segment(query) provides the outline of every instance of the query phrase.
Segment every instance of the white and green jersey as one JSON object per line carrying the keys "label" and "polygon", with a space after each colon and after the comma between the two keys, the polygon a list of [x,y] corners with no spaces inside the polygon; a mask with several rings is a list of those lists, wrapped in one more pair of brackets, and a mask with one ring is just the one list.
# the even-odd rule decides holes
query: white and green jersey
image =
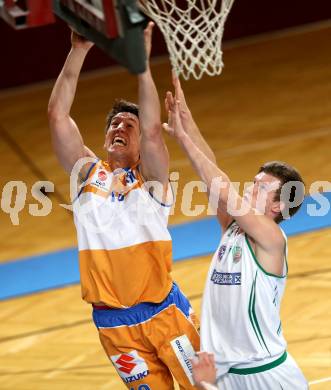
{"label": "white and green jersey", "polygon": [[254,367],[270,363],[283,356],[286,349],[286,342],[282,333],[280,317],[280,304],[284,291],[287,273],[286,250],[284,252],[284,265],[283,276],[277,276],[265,271],[257,260],[249,242],[247,235],[241,231],[237,223],[233,222],[226,231],[216,252],[213,257],[207,278],[202,306],[201,325],[201,350],[214,352],[219,376],[237,368]]}

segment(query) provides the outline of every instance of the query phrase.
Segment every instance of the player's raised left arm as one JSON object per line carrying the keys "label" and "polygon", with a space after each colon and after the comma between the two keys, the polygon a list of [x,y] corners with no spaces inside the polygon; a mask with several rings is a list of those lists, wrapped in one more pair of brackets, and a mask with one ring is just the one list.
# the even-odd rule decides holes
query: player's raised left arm
{"label": "player's raised left arm", "polygon": [[153,23],[150,22],[144,32],[145,37],[146,59],[146,71],[138,76],[139,88],[139,118],[141,133],[141,144],[140,148],[141,170],[143,177],[148,181],[157,181],[166,186],[168,182],[169,168],[169,157],[167,148],[164,140],[162,132],[160,103],[158,93],[151,73],[149,61],[151,46]]}
{"label": "player's raised left arm", "polygon": [[[179,101],[180,117],[182,123],[185,131],[186,131],[192,140],[198,147],[212,162],[216,163],[216,158],[214,153],[211,148],[206,141],[197,125],[187,104],[184,92],[181,86],[180,80],[177,75],[173,71],[173,85],[175,89],[175,98]],[[165,105],[168,106],[168,100],[166,97]]]}
{"label": "player's raised left arm", "polygon": [[251,207],[247,200],[243,199],[239,194],[231,182],[227,174],[220,169],[197,147],[183,127],[181,122],[179,102],[174,100],[170,108],[168,124],[164,124],[164,128],[170,135],[174,136],[189,158],[194,169],[207,186],[210,195],[210,199],[214,204],[214,208],[220,209],[233,217],[241,228],[266,252],[273,257],[283,260],[279,255],[282,251],[284,247],[284,239],[281,231],[278,225],[271,219]]}

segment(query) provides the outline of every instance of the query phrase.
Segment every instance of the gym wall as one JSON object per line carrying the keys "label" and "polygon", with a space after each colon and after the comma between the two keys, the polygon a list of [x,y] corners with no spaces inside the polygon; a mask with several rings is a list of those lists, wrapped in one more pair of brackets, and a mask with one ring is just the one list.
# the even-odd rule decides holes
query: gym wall
{"label": "gym wall", "polygon": [[[55,24],[40,27],[17,31],[8,26],[4,21],[0,20],[0,35],[2,42],[2,53],[0,59],[0,89],[18,86],[54,78],[58,75],[70,47],[68,27],[58,18]],[[224,40],[232,39],[295,26],[325,20],[331,18],[331,2],[324,0],[280,0],[276,1],[256,0],[236,0],[226,24]],[[101,51],[95,47],[84,64],[84,71],[114,65],[115,63]],[[160,32],[156,31],[154,36],[153,55],[160,55],[166,53],[165,43]]]}

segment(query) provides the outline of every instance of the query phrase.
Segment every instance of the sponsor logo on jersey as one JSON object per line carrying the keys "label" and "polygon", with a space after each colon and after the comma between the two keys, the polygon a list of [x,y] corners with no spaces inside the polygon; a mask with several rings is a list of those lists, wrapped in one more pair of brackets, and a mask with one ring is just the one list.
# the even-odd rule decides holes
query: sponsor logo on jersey
{"label": "sponsor logo on jersey", "polygon": [[191,384],[194,385],[192,373],[192,367],[191,360],[195,355],[193,347],[190,341],[186,335],[182,335],[177,338],[173,339],[170,343],[175,353],[177,358],[183,369]]}
{"label": "sponsor logo on jersey", "polygon": [[217,272],[214,268],[214,270],[211,276],[211,280],[214,284],[223,285],[241,285],[241,272],[231,273]]}
{"label": "sponsor logo on jersey", "polygon": [[122,353],[124,354],[110,356],[111,360],[115,367],[118,373],[121,377],[125,383],[130,383],[134,381],[140,380],[146,377],[149,373],[148,367],[146,361],[141,357],[139,356],[138,351],[134,350],[127,353]]}
{"label": "sponsor logo on jersey", "polygon": [[136,177],[134,173],[131,169],[130,169],[126,171],[126,175],[125,177],[126,183],[131,184],[136,183],[137,181]]}
{"label": "sponsor logo on jersey", "polygon": [[221,261],[226,251],[227,246],[225,245],[221,245],[221,246],[218,252],[218,257],[219,261]]}
{"label": "sponsor logo on jersey", "polygon": [[103,182],[104,181],[108,180],[107,179],[107,174],[104,170],[100,170],[98,173],[98,179]]}
{"label": "sponsor logo on jersey", "polygon": [[[86,184],[86,188],[87,187],[90,185],[98,190],[95,194],[105,197],[106,193],[111,202],[119,201],[117,202],[123,202],[126,196],[132,189],[136,187],[138,180],[134,173],[131,169],[123,169],[121,168],[116,170],[111,174],[103,169],[99,169],[94,175],[89,184]],[[88,188],[84,189],[88,192]]]}
{"label": "sponsor logo on jersey", "polygon": [[242,256],[242,248],[239,246],[234,246],[232,249],[233,261],[236,263],[240,261]]}
{"label": "sponsor logo on jersey", "polygon": [[104,192],[107,191],[107,187],[106,185],[108,177],[108,175],[106,171],[102,169],[100,170],[98,170],[96,174],[93,177],[90,184],[98,189],[101,189],[103,193]]}
{"label": "sponsor logo on jersey", "polygon": [[138,181],[131,169],[125,169],[119,168],[113,172],[113,176],[111,184],[109,190],[111,192],[112,200],[116,199],[119,201],[123,201],[125,196],[135,187]]}
{"label": "sponsor logo on jersey", "polygon": [[94,184],[98,186],[100,188],[101,187],[105,187],[105,183],[103,181],[97,180],[96,181]]}

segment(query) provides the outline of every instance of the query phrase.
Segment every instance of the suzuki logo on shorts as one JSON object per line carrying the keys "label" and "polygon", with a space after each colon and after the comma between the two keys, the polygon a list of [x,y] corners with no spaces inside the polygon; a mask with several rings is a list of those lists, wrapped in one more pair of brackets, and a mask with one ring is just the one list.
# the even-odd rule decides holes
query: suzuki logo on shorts
{"label": "suzuki logo on shorts", "polygon": [[136,350],[132,350],[132,351],[124,353],[117,355],[110,356],[110,358],[115,367],[117,372],[125,383],[130,383],[136,381],[141,380],[145,378],[149,375],[149,370],[146,361],[140,356]]}
{"label": "suzuki logo on shorts", "polygon": [[115,363],[117,364],[119,370],[125,373],[130,374],[133,369],[136,365],[135,363],[131,363],[134,359],[132,356],[124,354],[122,354],[116,361]]}

